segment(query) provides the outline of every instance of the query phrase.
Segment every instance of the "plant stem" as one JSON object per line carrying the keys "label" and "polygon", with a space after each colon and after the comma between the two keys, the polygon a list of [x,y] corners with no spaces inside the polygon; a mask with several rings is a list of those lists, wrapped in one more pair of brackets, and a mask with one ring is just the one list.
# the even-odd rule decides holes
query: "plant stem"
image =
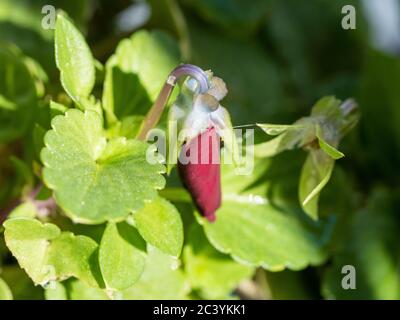
{"label": "plant stem", "polygon": [[145,118],[141,128],[137,137],[140,140],[145,141],[148,133],[151,129],[155,127],[160,119],[163,111],[168,102],[168,100],[177,82],[181,77],[186,76],[190,76],[196,79],[198,83],[198,89],[199,93],[203,93],[207,91],[209,87],[208,78],[205,72],[200,68],[194,65],[186,64],[182,64],[173,70],[170,74],[167,80],[164,84],[157,98]]}
{"label": "plant stem", "polygon": [[146,138],[148,132],[154,127],[155,127],[160,119],[165,106],[167,103],[174,86],[166,82],[164,85],[155,102],[148,113],[143,123],[140,131],[137,137],[140,140],[144,141]]}

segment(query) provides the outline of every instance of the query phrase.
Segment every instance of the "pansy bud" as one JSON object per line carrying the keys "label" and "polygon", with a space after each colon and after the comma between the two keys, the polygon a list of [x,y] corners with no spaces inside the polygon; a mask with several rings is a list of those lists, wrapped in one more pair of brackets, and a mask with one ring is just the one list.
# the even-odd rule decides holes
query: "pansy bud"
{"label": "pansy bud", "polygon": [[[138,135],[138,139],[144,140],[149,130],[157,124],[175,85],[181,76],[189,76],[183,84],[180,94],[170,109],[169,114],[168,132],[174,132],[177,128],[179,133],[177,148],[173,147],[168,151],[170,155],[174,156],[176,150],[182,146],[177,166],[183,183],[191,194],[194,201],[201,214],[211,221],[216,219],[215,213],[221,204],[220,157],[220,143],[222,138],[230,145],[233,140],[230,131],[232,127],[228,112],[220,105],[220,101],[225,97],[228,91],[223,80],[214,76],[211,71],[204,71],[197,66],[185,64],[179,66],[172,71],[152,107],[146,116]],[[167,173],[172,168],[167,164]],[[188,157],[190,161],[180,161]]]}
{"label": "pansy bud", "polygon": [[220,160],[220,138],[217,133],[215,128],[211,127],[201,134],[187,142],[182,148],[181,153],[191,160],[186,164],[178,163],[179,174],[184,185],[190,193],[200,213],[211,222],[216,218],[215,213],[221,204]]}
{"label": "pansy bud", "polygon": [[[220,148],[221,134],[225,127],[226,110],[220,105],[219,101],[224,98],[227,93],[226,86],[222,79],[211,76],[209,90],[204,93],[195,95],[190,110],[185,117],[183,127],[185,135],[185,143],[182,147],[178,165],[179,172],[183,183],[190,193],[200,213],[211,222],[215,221],[216,217],[215,213],[221,204],[220,160]],[[189,161],[182,161],[184,158]]]}

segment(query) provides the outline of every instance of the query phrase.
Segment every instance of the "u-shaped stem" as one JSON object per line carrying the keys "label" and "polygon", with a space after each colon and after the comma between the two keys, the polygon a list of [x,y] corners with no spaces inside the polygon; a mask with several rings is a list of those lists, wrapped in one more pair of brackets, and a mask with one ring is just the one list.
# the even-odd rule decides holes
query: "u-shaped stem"
{"label": "u-shaped stem", "polygon": [[205,72],[200,68],[194,65],[188,64],[182,64],[174,69],[169,75],[168,79],[164,84],[158,96],[145,118],[140,131],[137,137],[137,139],[144,141],[149,131],[156,126],[161,117],[162,113],[175,86],[178,80],[183,76],[190,76],[197,80],[199,87],[199,93],[204,93],[209,89],[208,78]]}

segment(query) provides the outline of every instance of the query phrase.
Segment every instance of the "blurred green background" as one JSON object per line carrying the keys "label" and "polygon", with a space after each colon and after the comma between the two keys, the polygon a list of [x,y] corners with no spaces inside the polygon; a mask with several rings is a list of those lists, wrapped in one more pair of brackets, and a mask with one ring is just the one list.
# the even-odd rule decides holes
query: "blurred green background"
{"label": "blurred green background", "polygon": [[[179,42],[182,60],[213,71],[227,82],[229,93],[223,104],[230,110],[234,125],[261,123],[290,123],[301,117],[309,114],[311,106],[324,95],[335,95],[342,100],[352,96],[358,101],[362,120],[340,146],[346,157],[338,162],[331,182],[321,196],[321,214],[335,212],[337,219],[330,259],[325,266],[297,272],[288,271],[263,274],[269,286],[260,296],[274,298],[353,298],[400,299],[400,76],[400,16],[399,1],[365,0],[175,0],[152,0],[146,1],[108,0],[0,0],[0,48],[6,43],[12,43],[41,64],[49,79],[46,86],[47,100],[56,97],[59,101],[63,99],[54,57],[53,31],[42,29],[42,7],[47,4],[66,11],[85,36],[95,58],[103,64],[113,54],[119,41],[140,29],[158,29],[168,33]],[[0,144],[0,207],[4,206],[21,191],[21,184],[9,159],[13,155],[23,158],[27,155],[21,138],[8,140],[6,136]],[[357,291],[340,291],[341,266],[345,264],[354,264],[358,270]],[[353,4],[357,13],[357,30],[344,30],[341,26],[343,5]],[[280,161],[302,163],[300,154],[280,155]],[[298,181],[299,169],[279,172],[278,179],[293,175],[293,180]],[[0,110],[0,137],[5,126],[12,120],[3,117]],[[0,72],[6,72],[5,59],[0,58]],[[102,72],[98,69],[97,81],[102,82]]]}

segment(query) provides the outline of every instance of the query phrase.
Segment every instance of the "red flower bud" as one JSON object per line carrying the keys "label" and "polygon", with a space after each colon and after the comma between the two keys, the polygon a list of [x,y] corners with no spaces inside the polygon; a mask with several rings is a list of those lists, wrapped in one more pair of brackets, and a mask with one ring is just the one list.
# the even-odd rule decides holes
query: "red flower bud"
{"label": "red flower bud", "polygon": [[[181,155],[178,164],[178,168],[181,179],[184,185],[190,193],[192,198],[201,214],[211,222],[215,221],[216,218],[215,213],[221,204],[220,160],[220,138],[213,126],[205,132],[187,142],[182,148]],[[182,161],[183,158],[189,161]]]}

